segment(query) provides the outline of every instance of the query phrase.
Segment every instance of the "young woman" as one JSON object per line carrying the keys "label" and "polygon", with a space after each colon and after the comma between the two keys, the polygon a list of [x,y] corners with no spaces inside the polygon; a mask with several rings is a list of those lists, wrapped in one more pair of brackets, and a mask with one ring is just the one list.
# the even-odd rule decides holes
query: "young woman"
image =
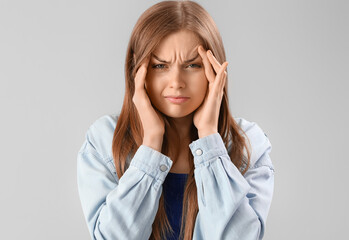
{"label": "young woman", "polygon": [[87,131],[85,140],[78,154],[77,167],[78,188],[83,211],[92,239],[203,239],[207,240],[222,239],[262,239],[265,231],[266,221],[272,199],[274,184],[274,169],[270,158],[271,144],[261,128],[255,123],[244,119],[230,116],[227,92],[227,64],[222,39],[212,18],[199,4],[189,1],[164,1],[154,5],[143,13],[134,27],[128,46],[125,67],[125,95],[122,109],[120,114],[105,115],[94,122]]}

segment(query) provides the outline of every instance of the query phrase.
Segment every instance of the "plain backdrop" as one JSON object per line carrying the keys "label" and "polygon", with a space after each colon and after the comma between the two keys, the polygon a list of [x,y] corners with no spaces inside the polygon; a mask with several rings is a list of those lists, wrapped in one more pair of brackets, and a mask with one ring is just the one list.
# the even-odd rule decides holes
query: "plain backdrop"
{"label": "plain backdrop", "polygon": [[[1,239],[89,239],[87,226],[84,220],[77,189],[76,174],[76,158],[88,127],[101,116],[120,112],[124,95],[124,65],[126,49],[131,32],[139,16],[149,7],[159,1],[82,1],[72,0],[48,1],[0,0],[0,104],[1,114],[0,135],[1,157],[0,177],[1,195]],[[349,2],[344,0],[236,1],[216,1],[202,0],[198,2],[211,14],[221,32],[227,56],[229,79],[229,96],[232,114],[257,123],[269,137],[273,147],[271,156],[275,169],[275,188],[264,240],[318,239],[346,239],[349,224],[348,161],[348,115],[349,19]]]}

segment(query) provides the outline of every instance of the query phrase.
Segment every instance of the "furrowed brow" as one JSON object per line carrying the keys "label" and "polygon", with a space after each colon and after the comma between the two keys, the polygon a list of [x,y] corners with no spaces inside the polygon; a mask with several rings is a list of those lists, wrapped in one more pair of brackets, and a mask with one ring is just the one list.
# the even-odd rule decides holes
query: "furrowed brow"
{"label": "furrowed brow", "polygon": [[[161,59],[154,54],[152,52],[152,56],[157,60],[160,62],[165,63],[170,63],[166,61]],[[197,54],[194,58],[187,60],[184,61],[184,63],[188,63],[193,61],[197,59],[199,56],[199,54]]]}
{"label": "furrowed brow", "polygon": [[197,54],[194,58],[184,61],[184,63],[189,63],[195,60],[199,57],[199,54]]}
{"label": "furrowed brow", "polygon": [[170,63],[164,60],[162,60],[154,54],[152,52],[152,56],[157,60],[160,62],[165,63]]}

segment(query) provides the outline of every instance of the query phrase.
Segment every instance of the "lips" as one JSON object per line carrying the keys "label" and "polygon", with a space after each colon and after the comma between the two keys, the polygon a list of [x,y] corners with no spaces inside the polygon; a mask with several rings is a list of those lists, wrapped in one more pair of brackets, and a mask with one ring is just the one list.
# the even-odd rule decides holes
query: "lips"
{"label": "lips", "polygon": [[190,97],[180,96],[176,95],[178,96],[171,95],[173,96],[166,96],[165,98],[169,100],[171,102],[176,104],[180,104],[186,102],[189,98]]}
{"label": "lips", "polygon": [[169,95],[164,97],[169,98],[190,98],[182,95],[181,95]]}

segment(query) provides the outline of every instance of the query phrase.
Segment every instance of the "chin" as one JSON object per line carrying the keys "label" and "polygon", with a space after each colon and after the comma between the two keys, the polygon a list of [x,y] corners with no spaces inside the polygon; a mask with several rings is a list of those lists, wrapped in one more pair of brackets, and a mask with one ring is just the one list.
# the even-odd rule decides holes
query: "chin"
{"label": "chin", "polygon": [[190,113],[180,112],[171,112],[167,111],[162,113],[168,117],[173,118],[174,118],[174,119],[187,117],[193,114],[193,111],[189,112]]}

